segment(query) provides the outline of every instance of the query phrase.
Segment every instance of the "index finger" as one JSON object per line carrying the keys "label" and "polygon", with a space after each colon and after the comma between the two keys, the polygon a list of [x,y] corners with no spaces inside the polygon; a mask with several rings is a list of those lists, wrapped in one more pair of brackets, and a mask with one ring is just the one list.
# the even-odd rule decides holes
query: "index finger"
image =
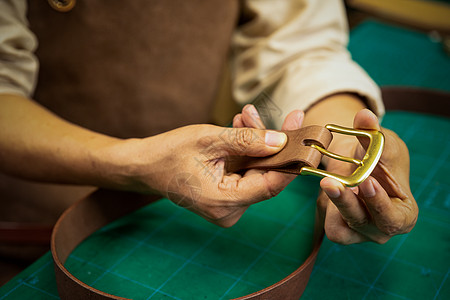
{"label": "index finger", "polygon": [[228,180],[227,185],[223,182],[219,183],[218,189],[221,194],[222,198],[231,200],[235,206],[236,202],[243,206],[257,203],[271,198],[275,196],[283,190],[295,177],[295,175],[282,173],[274,171],[270,171],[266,172],[262,171],[255,172],[249,171],[243,178],[235,178],[235,184],[230,184]]}
{"label": "index finger", "polygon": [[404,232],[404,219],[401,211],[394,204],[395,198],[391,200],[391,199],[387,193],[374,177],[370,177],[359,186],[360,192],[360,197],[364,202],[368,210],[372,217],[373,221],[379,230],[385,234],[390,236]]}

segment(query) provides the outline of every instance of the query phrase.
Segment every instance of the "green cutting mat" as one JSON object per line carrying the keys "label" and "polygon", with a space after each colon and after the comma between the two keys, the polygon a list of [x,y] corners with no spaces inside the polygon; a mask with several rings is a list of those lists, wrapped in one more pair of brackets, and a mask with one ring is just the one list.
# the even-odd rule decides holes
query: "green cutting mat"
{"label": "green cutting mat", "polygon": [[[83,281],[107,292],[138,299],[225,299],[239,296],[258,290],[283,278],[301,264],[310,250],[315,200],[318,189],[318,180],[310,177],[299,177],[275,199],[252,206],[234,228],[221,229],[178,207],[165,200],[147,207],[104,228],[92,236],[73,252],[66,266]],[[410,234],[395,237],[385,245],[367,244],[340,246],[325,240],[303,299],[448,299],[450,295],[450,282],[448,278],[450,266],[450,178],[443,173],[450,170],[450,121],[444,118],[401,112],[389,112],[383,120],[383,125],[396,131],[409,147],[411,155],[411,181],[413,192],[419,204],[420,214],[416,227]],[[422,35],[371,22],[359,26],[352,34],[350,48],[354,56],[379,83],[386,68],[399,60],[424,55],[420,51],[412,55],[413,50],[438,51],[437,46]],[[58,299],[50,255],[48,253],[0,289],[0,299]],[[401,83],[423,86],[437,82],[436,88],[449,89],[449,77],[442,77],[439,72],[449,61],[441,57],[442,61],[437,65],[429,65],[436,69],[434,81],[416,81],[409,70],[415,67],[415,63],[407,64],[409,69],[393,69],[386,73],[396,72]],[[394,48],[390,54],[394,61],[382,56],[380,60],[375,47],[381,43],[380,39],[389,43],[427,44],[427,47],[415,47],[401,55]],[[374,54],[367,55],[352,48],[363,45]],[[383,83],[400,84],[390,79]],[[409,81],[401,81],[410,76]]]}
{"label": "green cutting mat", "polygon": [[413,86],[450,91],[450,59],[448,54],[446,54],[441,43],[422,33],[408,30],[372,21],[367,21],[354,28],[350,35],[349,49],[354,60],[362,66],[380,86],[398,85],[405,86]]}

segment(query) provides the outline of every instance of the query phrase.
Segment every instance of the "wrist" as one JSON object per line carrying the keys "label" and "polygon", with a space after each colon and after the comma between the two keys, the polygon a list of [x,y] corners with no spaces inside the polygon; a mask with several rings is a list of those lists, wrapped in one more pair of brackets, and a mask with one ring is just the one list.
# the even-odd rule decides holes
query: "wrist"
{"label": "wrist", "polygon": [[176,135],[177,129],[160,135],[144,138],[134,138],[119,140],[105,147],[95,155],[100,167],[97,173],[102,181],[102,186],[109,188],[137,192],[145,194],[157,194],[164,195],[171,175],[173,175],[180,166],[174,163],[177,159],[174,155],[180,155],[184,152],[174,151],[173,148],[180,148],[178,144],[180,137]]}
{"label": "wrist", "polygon": [[92,151],[91,156],[91,162],[93,178],[94,183],[100,187],[121,190],[143,192],[148,189],[142,182],[139,175],[140,173],[139,153],[134,149],[140,149],[141,147],[142,139],[130,139],[116,140],[110,143],[104,145]]}
{"label": "wrist", "polygon": [[328,96],[320,100],[308,109],[305,112],[305,118],[302,126],[315,125],[325,126],[327,124],[335,124],[347,127],[352,127],[353,123],[353,119],[357,112],[358,112],[366,107],[364,100],[356,94],[346,93],[341,93]]}

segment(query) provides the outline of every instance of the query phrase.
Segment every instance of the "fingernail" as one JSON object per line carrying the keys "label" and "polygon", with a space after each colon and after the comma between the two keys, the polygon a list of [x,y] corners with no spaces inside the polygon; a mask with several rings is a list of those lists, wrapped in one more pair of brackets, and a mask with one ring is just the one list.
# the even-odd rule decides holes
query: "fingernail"
{"label": "fingernail", "polygon": [[302,111],[301,110],[298,114],[298,118],[297,120],[299,129],[301,127],[303,122],[304,116],[304,112]]}
{"label": "fingernail", "polygon": [[265,135],[265,141],[266,145],[273,147],[279,147],[285,144],[287,137],[285,133],[273,131],[267,131]]}
{"label": "fingernail", "polygon": [[248,108],[249,111],[252,116],[259,118],[259,114],[256,109],[254,105],[249,105]]}
{"label": "fingernail", "polygon": [[340,189],[336,186],[331,186],[326,190],[326,194],[331,198],[336,199],[334,198],[339,198],[341,196],[341,192]]}
{"label": "fingernail", "polygon": [[376,194],[374,186],[371,178],[369,178],[364,182],[359,186],[359,187],[364,197],[371,198],[375,196]]}

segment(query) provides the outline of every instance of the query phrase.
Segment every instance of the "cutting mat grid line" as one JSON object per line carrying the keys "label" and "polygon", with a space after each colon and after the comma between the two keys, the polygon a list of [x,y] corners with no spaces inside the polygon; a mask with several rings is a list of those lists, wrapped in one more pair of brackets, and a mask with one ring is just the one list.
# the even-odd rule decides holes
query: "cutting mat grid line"
{"label": "cutting mat grid line", "polygon": [[[445,273],[441,271],[430,268],[429,267],[425,268],[421,265],[415,262],[413,262],[396,257],[395,258],[394,256],[393,261],[403,264],[408,265],[412,267],[424,270],[425,269],[429,272],[435,273],[439,275],[445,275]],[[361,247],[357,249],[362,253],[366,253],[371,255],[380,257],[384,259],[388,258],[384,254],[380,254],[372,249],[369,249],[365,247]]]}
{"label": "cutting mat grid line", "polygon": [[[378,274],[374,281],[371,283],[369,288],[366,293],[363,297],[362,299],[365,300],[374,288],[377,282],[381,276],[390,264],[393,259],[402,246],[408,235],[403,235],[401,240],[393,251],[392,251],[390,256],[389,256],[380,272]],[[382,290],[386,292],[388,291]]]}
{"label": "cutting mat grid line", "polygon": [[49,297],[49,296],[54,299],[59,299],[61,298],[57,295],[55,295],[47,291],[32,285],[27,283],[28,282],[25,282],[22,284],[32,289],[36,290],[41,293],[47,297]]}
{"label": "cutting mat grid line", "polygon": [[[180,299],[167,293],[161,291],[157,291],[157,289],[144,283],[135,280],[116,272],[109,270],[106,269],[88,260],[83,259],[78,257],[74,255],[71,255],[71,258],[76,260],[83,264],[87,265],[92,266],[103,272],[114,275],[123,279],[139,285],[152,291],[152,292],[156,291],[161,294],[165,296],[167,296],[174,299]],[[84,282],[90,285],[92,285],[92,283],[86,282]]]}
{"label": "cutting mat grid line", "polygon": [[450,153],[450,142],[447,141],[445,149],[437,159],[434,165],[431,166],[429,172],[417,189],[416,190],[413,186],[412,189],[415,198],[420,198],[426,187],[428,187],[430,183],[433,179],[436,174],[443,165],[442,161],[443,162],[447,161]]}
{"label": "cutting mat grid line", "polygon": [[442,282],[437,290],[435,295],[433,299],[437,299],[438,296],[442,288],[449,277],[450,269],[449,270],[446,274],[443,280],[442,281]]}
{"label": "cutting mat grid line", "polygon": [[[316,265],[313,272],[314,273],[320,270],[321,271],[329,274],[358,284],[368,288],[367,294],[372,289],[392,295],[402,299],[409,299],[402,296],[376,286],[376,281],[372,283],[368,283],[367,278],[363,278],[366,280],[361,280],[343,275],[339,272],[328,270],[326,266],[322,266],[326,260],[328,256],[332,255],[333,252],[336,252],[336,248],[346,248],[343,246],[337,245],[333,245],[326,254],[322,257],[320,257],[320,261]],[[418,269],[424,269],[424,267],[416,263],[400,259],[395,257],[395,255],[386,256],[370,249],[368,249],[361,244],[358,250],[360,252],[365,252],[371,255],[380,257],[389,262],[389,259],[408,265],[412,266]],[[427,271],[442,275],[444,275],[442,272],[427,268]],[[357,264],[354,260],[352,265],[347,267],[358,269]],[[348,257],[352,258],[352,255],[346,253]],[[401,245],[397,245],[398,249]],[[406,236],[403,237],[406,239]]]}
{"label": "cutting mat grid line", "polygon": [[[190,263],[206,269],[228,277],[235,280],[239,277],[235,276],[225,272],[222,270],[220,270],[191,261]],[[71,258],[72,258],[84,264],[87,264],[92,266],[104,272],[106,271],[106,269],[90,261],[76,256],[72,254],[71,253]],[[164,253],[177,258],[184,259],[186,258],[179,256],[171,252],[166,251],[160,248],[145,244],[144,247],[148,247]],[[247,281],[245,281],[246,284],[254,286],[256,288],[261,289],[265,287],[254,283]],[[126,277],[123,277],[129,280],[138,283],[150,289],[154,290],[156,289],[152,287]],[[112,273],[112,274],[117,275],[117,273],[113,272]],[[86,283],[90,284],[89,282]]]}
{"label": "cutting mat grid line", "polygon": [[337,272],[334,272],[320,266],[317,266],[316,269],[329,274],[333,276],[338,277],[346,281],[354,282],[355,283],[369,289],[371,287],[376,290],[383,293],[388,294],[397,298],[404,299],[409,299],[405,297],[380,288],[375,286],[372,287],[372,285],[368,283],[363,282],[350,277],[348,277]]}
{"label": "cutting mat grid line", "polygon": [[220,299],[224,299],[228,294],[251,269],[264,255],[264,254],[268,252],[271,247],[281,238],[288,228],[292,226],[307,210],[312,202],[310,201],[305,207],[298,212],[290,222],[285,225],[285,226],[260,253],[256,258],[244,271],[238,278],[227,290],[222,296]]}
{"label": "cutting mat grid line", "polygon": [[[18,281],[18,284],[14,286],[8,291],[1,296],[0,299],[1,300],[5,299],[6,297],[17,289],[21,287],[26,281],[32,278],[37,274],[41,272],[42,270],[50,265],[54,264],[53,263],[51,260],[47,260],[42,266],[40,266],[29,275],[23,278],[24,279],[20,278],[16,281]],[[51,295],[54,296],[56,295]]]}
{"label": "cutting mat grid line", "polygon": [[94,286],[101,279],[115,267],[128,257],[139,247],[147,240],[149,239],[160,230],[163,229],[163,228],[177,217],[179,216],[181,212],[177,212],[179,213],[174,214],[163,223],[148,234],[144,239],[140,241],[130,250],[126,253],[118,260],[112,264],[110,268],[109,268],[96,279],[90,284]]}
{"label": "cutting mat grid line", "polygon": [[150,299],[166,285],[173,278],[196,257],[208,246],[209,246],[214,239],[218,236],[221,230],[217,230],[217,232],[211,236],[211,238],[207,240],[204,244],[200,246],[196,252],[187,259],[185,261],[183,265],[182,265],[174,272],[157,288],[155,292],[150,295],[147,299],[148,300]]}
{"label": "cutting mat grid line", "polygon": [[[231,235],[226,235],[222,232],[218,232],[220,236],[236,243],[241,243],[245,245],[256,249],[257,250],[261,251],[265,250],[265,247],[260,246],[251,241],[248,237],[244,235],[240,235],[239,238]],[[259,217],[259,218],[276,223],[283,226],[288,226],[289,224],[283,221],[274,218],[268,215],[265,215],[259,212],[255,212],[250,209],[246,211],[246,214]],[[217,229],[209,227],[205,227],[198,224],[189,223],[184,219],[180,219],[176,221],[186,226],[187,226],[203,231],[211,233],[215,233]],[[299,259],[295,257],[288,256],[279,252],[269,249],[267,252],[296,263],[300,263],[304,260]],[[311,235],[311,227],[303,223],[302,224],[294,223],[289,226]],[[120,236],[125,239],[129,239],[134,242],[139,242],[141,241],[133,238],[120,233],[113,233]],[[170,215],[159,212],[153,212],[156,214],[167,217]],[[310,201],[315,201],[315,197],[314,199],[310,199]],[[158,248],[162,251],[164,249]],[[103,232],[106,229],[102,229]]]}
{"label": "cutting mat grid line", "polygon": [[[221,238],[230,240],[235,243],[240,243],[244,245],[256,249],[254,250],[262,251],[266,248],[259,246],[250,240],[245,236],[240,239],[229,235],[225,235],[219,230],[218,234]],[[170,251],[165,250],[165,249],[145,242],[142,246],[151,248],[157,250],[174,257],[181,259],[189,259],[186,257]],[[302,263],[303,260],[289,256],[283,254],[273,250],[269,249],[267,252],[274,255],[293,262],[296,263]],[[211,233],[215,233],[215,231],[208,228],[202,227],[198,225],[192,224],[182,220],[178,221],[185,226],[189,226],[195,229]],[[113,234],[119,238],[126,240],[132,241],[134,243],[139,243],[140,240],[127,236],[122,233],[114,232]],[[238,278],[230,274],[225,273],[221,270],[213,269],[214,271],[222,273],[232,277]],[[311,233],[310,228],[306,229],[302,227],[301,230],[307,233]],[[71,257],[74,254],[70,254]]]}

